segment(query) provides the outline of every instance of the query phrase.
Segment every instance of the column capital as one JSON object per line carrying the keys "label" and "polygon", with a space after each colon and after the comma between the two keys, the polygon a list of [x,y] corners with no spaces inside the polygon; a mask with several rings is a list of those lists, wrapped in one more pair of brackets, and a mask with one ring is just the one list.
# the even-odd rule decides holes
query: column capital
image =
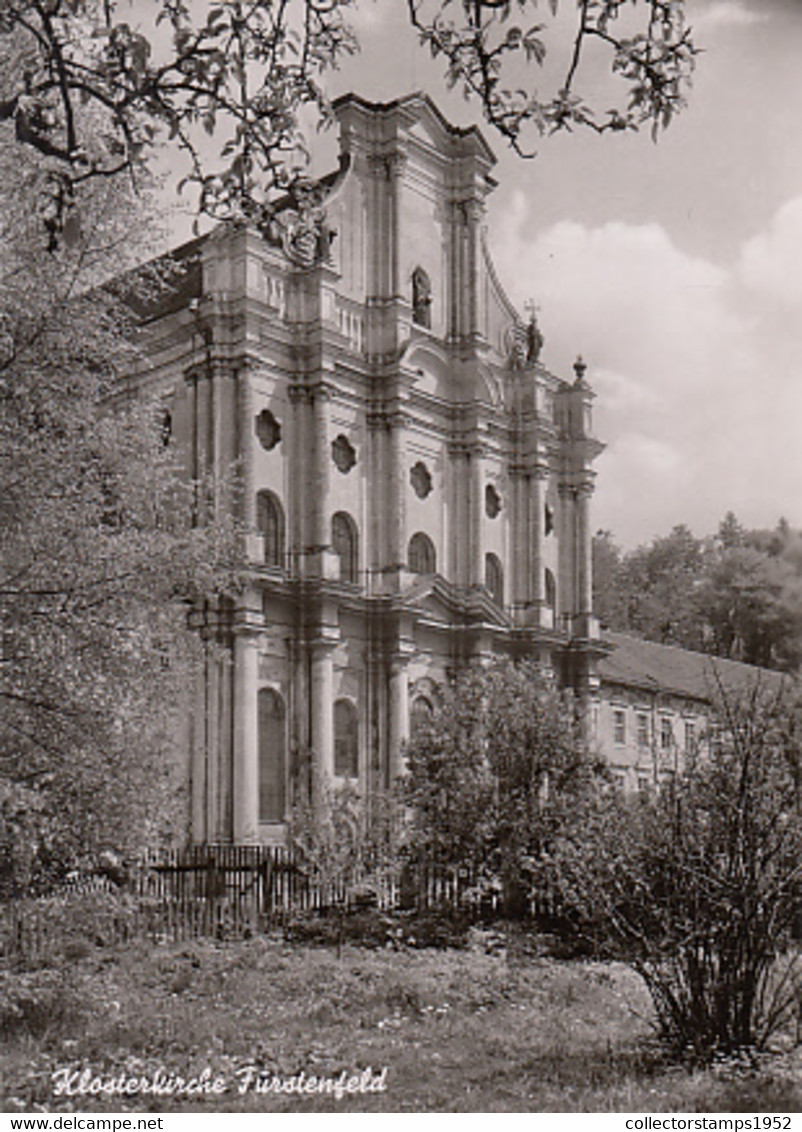
{"label": "column capital", "polygon": [[338,646],[342,640],[339,627],[327,625],[320,625],[314,631],[316,635],[311,638],[309,642],[310,647],[319,655],[323,655],[333,652]]}
{"label": "column capital", "polygon": [[292,404],[301,403],[311,403],[312,397],[310,388],[304,384],[294,383],[287,387],[288,396]]}

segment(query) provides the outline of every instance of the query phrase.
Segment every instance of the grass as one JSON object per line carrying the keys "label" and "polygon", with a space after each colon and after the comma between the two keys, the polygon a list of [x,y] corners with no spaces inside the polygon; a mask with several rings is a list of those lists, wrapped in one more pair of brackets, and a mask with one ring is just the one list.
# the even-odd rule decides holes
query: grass
{"label": "grass", "polygon": [[[480,945],[470,950],[370,951],[346,945],[339,959],[334,949],[289,945],[277,936],[236,943],[150,946],[142,944],[96,951],[53,968],[0,982],[0,1013],[6,1034],[0,1058],[3,1110],[151,1111],[486,1111],[791,1112],[800,1108],[799,1061],[793,1048],[765,1060],[760,1067],[721,1066],[715,1070],[691,1072],[665,1062],[650,1033],[648,1000],[637,978],[621,965],[544,959],[517,945],[488,955]],[[152,1076],[157,1069],[189,1076],[207,1067],[227,1080],[229,1091],[217,1097],[171,1099],[56,1097],[51,1076],[58,1067],[88,1068],[104,1077],[124,1073]],[[327,1096],[237,1095],[237,1070],[250,1063],[272,1074],[336,1076],[344,1070],[387,1068],[386,1091],[337,1099]]]}

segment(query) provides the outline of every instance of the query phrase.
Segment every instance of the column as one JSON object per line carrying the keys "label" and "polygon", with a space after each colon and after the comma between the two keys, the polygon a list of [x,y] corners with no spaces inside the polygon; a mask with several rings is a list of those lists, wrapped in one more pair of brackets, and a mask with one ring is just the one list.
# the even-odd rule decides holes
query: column
{"label": "column", "polygon": [[402,571],[407,564],[406,495],[407,460],[406,453],[406,419],[401,411],[392,414],[390,421],[389,446],[390,462],[390,498],[388,502],[389,537],[388,541],[389,565],[393,570]]}
{"label": "column", "polygon": [[512,520],[508,534],[509,558],[512,564],[511,599],[516,624],[522,624],[524,608],[528,600],[528,586],[527,565],[529,540],[528,533],[529,520],[526,481],[519,467],[510,470],[510,481],[512,500]]}
{"label": "column", "polygon": [[471,550],[470,575],[469,580],[471,586],[484,585],[483,534],[484,512],[484,479],[482,461],[483,450],[479,444],[471,447],[470,458],[470,530],[469,534]]}
{"label": "column", "polygon": [[406,163],[406,157],[400,153],[393,153],[387,159],[388,178],[390,182],[390,211],[391,215],[390,226],[391,238],[389,270],[389,293],[391,298],[399,298],[402,294],[402,282],[400,276],[400,229],[401,191],[404,170]]}
{"label": "column", "polygon": [[253,448],[254,422],[252,386],[247,364],[243,364],[237,375],[237,454],[240,462],[242,482],[242,518],[248,534],[256,530],[256,507],[253,462]]}
{"label": "column", "polygon": [[563,483],[558,486],[560,508],[558,532],[559,536],[558,559],[559,563],[557,589],[557,611],[560,616],[559,627],[564,628],[563,615],[573,616],[576,610],[575,541],[574,500],[574,491],[571,485]]}
{"label": "column", "polygon": [[256,640],[241,632],[234,637],[235,685],[234,694],[233,825],[233,835],[235,843],[255,843],[258,839],[259,795],[258,667],[258,653]]}
{"label": "column", "polygon": [[406,769],[404,749],[409,737],[409,701],[408,696],[407,657],[396,656],[391,659],[389,682],[389,723],[388,734],[389,780],[391,785]]}
{"label": "column", "polygon": [[540,469],[534,469],[529,479],[529,601],[534,606],[538,623],[543,624],[540,615],[544,601],[544,565],[543,558],[544,512],[543,483],[547,473]]}
{"label": "column", "polygon": [[334,773],[333,689],[334,677],[333,650],[334,642],[319,639],[312,642],[311,681],[311,740],[315,769],[319,777],[331,783]]}
{"label": "column", "polygon": [[[203,843],[207,838],[206,817],[207,807],[207,757],[206,734],[206,674],[204,665],[196,676],[195,692],[190,724],[190,807],[191,839],[194,844]],[[204,653],[207,647],[204,643]]]}
{"label": "column", "polygon": [[314,421],[314,461],[312,471],[312,496],[314,515],[313,545],[316,552],[320,552],[330,545],[329,515],[329,478],[331,461],[329,431],[330,403],[330,391],[324,384],[320,383],[314,389],[313,417]]}
{"label": "column", "polygon": [[587,483],[578,488],[576,506],[576,559],[578,612],[582,614],[591,614],[593,606],[592,583],[592,542],[590,532],[590,500],[593,490],[592,485]]}

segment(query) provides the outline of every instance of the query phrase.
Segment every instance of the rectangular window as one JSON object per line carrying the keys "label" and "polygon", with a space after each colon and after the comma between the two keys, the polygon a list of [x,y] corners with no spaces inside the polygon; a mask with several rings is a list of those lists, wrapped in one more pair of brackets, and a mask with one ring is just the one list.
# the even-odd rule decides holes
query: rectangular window
{"label": "rectangular window", "polygon": [[626,714],[624,710],[616,709],[614,712],[614,740],[617,745],[624,745],[626,741]]}
{"label": "rectangular window", "polygon": [[696,749],[697,740],[696,737],[696,729],[695,722],[686,720],[684,730],[684,741],[685,751],[692,754]]}
{"label": "rectangular window", "polygon": [[642,773],[639,773],[637,777],[638,791],[642,794],[646,794],[650,793],[652,785],[652,779],[650,775]]}
{"label": "rectangular window", "polygon": [[665,751],[669,751],[674,747],[673,728],[671,719],[665,717],[661,719],[661,737],[660,742],[661,750]]}
{"label": "rectangular window", "polygon": [[637,742],[639,748],[648,748],[650,744],[649,741],[649,718],[647,714],[643,713],[637,713]]}

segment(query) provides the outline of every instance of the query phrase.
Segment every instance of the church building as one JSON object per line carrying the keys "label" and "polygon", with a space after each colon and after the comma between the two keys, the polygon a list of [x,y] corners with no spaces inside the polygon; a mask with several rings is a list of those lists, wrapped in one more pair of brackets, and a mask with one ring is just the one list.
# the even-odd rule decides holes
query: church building
{"label": "church building", "polygon": [[552,374],[540,361],[543,340],[533,315],[527,322],[511,304],[494,270],[483,224],[495,159],[479,129],[450,126],[427,96],[417,94],[381,105],[348,94],[334,103],[341,148],[339,170],[280,210],[268,231],[226,225],[178,250],[185,269],[179,287],[147,318],[143,330],[147,358],[138,385],[162,398],[171,434],[193,478],[214,477],[237,464],[241,487],[234,499],[225,487],[204,496],[203,507],[236,507],[247,532],[249,575],[244,593],[193,615],[211,647],[187,738],[193,842],[250,843],[281,841],[296,790],[316,768],[335,783],[351,781],[365,794],[387,786],[401,770],[404,744],[417,720],[432,708],[436,686],[469,660],[499,654],[533,659],[558,671],[561,681],[592,701],[598,695],[598,662],[606,652],[592,610],[590,503],[594,486],[593,395],[580,360],[568,377]]}

